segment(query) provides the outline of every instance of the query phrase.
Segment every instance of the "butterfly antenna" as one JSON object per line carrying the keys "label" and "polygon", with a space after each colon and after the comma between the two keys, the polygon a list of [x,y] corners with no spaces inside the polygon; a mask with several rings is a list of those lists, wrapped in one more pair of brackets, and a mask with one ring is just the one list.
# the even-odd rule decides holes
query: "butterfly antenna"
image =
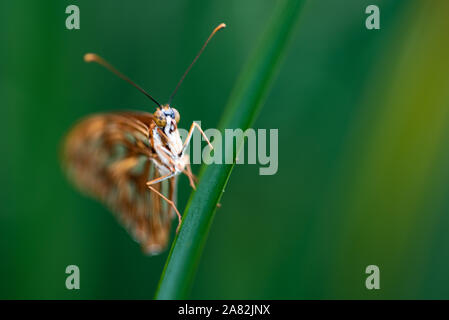
{"label": "butterfly antenna", "polygon": [[96,62],[115,74],[119,77],[127,82],[136,88],[160,107],[162,105],[158,102],[149,94],[143,89],[123,74],[116,69],[105,60],[101,57],[96,54],[92,53],[88,53],[84,55],[84,61],[88,63],[92,62]]}
{"label": "butterfly antenna", "polygon": [[194,59],[185,72],[182,76],[171,95],[170,96],[168,104],[170,105],[180,86],[188,73],[202,53],[206,47],[209,42],[215,34],[215,33],[221,29],[225,28],[227,26],[223,23],[222,23],[216,27],[212,32],[198,53]]}

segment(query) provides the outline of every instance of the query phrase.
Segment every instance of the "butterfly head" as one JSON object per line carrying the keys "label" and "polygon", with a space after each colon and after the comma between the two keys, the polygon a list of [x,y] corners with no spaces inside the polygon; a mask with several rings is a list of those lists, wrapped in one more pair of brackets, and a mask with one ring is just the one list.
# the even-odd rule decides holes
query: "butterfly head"
{"label": "butterfly head", "polygon": [[[156,125],[153,128],[152,134],[153,140],[152,144],[164,166],[159,168],[164,175],[174,171],[181,172],[185,167],[183,151],[183,143],[181,139],[179,131],[177,129],[177,125],[180,119],[179,112],[168,104],[160,106],[153,114],[154,121]],[[165,172],[167,167],[172,168],[172,170]]]}
{"label": "butterfly head", "polygon": [[163,105],[154,112],[154,118],[157,126],[162,129],[168,129],[168,131],[173,131],[175,130],[180,119],[180,115],[178,111],[174,108],[173,108],[168,105]]}

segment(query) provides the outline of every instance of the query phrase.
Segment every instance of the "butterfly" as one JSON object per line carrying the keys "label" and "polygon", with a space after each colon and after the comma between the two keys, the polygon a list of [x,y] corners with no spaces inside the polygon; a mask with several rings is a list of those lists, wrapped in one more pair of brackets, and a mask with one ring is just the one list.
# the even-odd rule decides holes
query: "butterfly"
{"label": "butterfly", "polygon": [[178,220],[177,233],[181,225],[182,218],[176,206],[177,177],[183,172],[189,178],[190,184],[194,189],[196,179],[191,170],[189,156],[186,151],[195,128],[199,130],[211,149],[212,146],[199,125],[193,121],[184,143],[181,139],[177,127],[180,120],[180,113],[170,104],[185,76],[186,76],[216,32],[226,26],[222,23],[215,28],[181,78],[166,104],[160,104],[148,93],[98,55],[89,53],[84,56],[84,61],[98,63],[135,87],[158,106],[154,113],[130,111],[94,114],[78,122],[68,133],[63,144],[62,157],[63,166],[70,180],[83,192],[105,204],[140,245],[146,254],[158,254],[166,248],[169,240],[172,220],[177,216]]}

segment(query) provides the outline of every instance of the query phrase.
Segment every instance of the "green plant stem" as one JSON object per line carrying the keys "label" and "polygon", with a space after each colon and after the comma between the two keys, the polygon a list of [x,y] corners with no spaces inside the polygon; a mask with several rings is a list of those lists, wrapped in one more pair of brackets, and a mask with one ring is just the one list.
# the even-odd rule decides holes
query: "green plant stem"
{"label": "green plant stem", "polygon": [[[183,218],[183,222],[179,233],[173,243],[156,292],[156,299],[185,299],[188,295],[215,212],[218,203],[222,195],[233,168],[234,164],[213,165],[203,166],[200,173],[200,182],[188,202]],[[253,124],[274,79],[282,57],[286,50],[287,44],[299,15],[304,0],[286,0],[280,4],[259,45],[251,56],[240,76],[225,109],[225,113],[220,122],[219,128],[222,133],[225,128],[233,129],[238,128],[245,130]],[[243,140],[237,142],[236,150],[240,150],[243,144]]]}

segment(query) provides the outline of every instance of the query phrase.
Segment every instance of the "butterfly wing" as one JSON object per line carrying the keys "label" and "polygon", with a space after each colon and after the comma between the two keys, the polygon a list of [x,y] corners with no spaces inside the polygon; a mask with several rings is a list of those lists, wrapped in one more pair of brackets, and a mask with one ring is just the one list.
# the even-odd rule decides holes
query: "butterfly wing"
{"label": "butterfly wing", "polygon": [[[166,247],[169,237],[171,222],[174,215],[170,206],[158,195],[147,188],[146,182],[161,176],[151,160],[157,156],[150,143],[151,137],[151,129],[154,124],[152,113],[125,112],[93,115],[79,122],[69,133],[65,141],[63,152],[63,163],[69,177],[78,187],[82,191],[102,202],[115,213],[124,226],[141,245],[144,251],[149,254],[156,254]],[[175,201],[176,191],[176,176],[161,183],[152,186],[171,200]]]}

